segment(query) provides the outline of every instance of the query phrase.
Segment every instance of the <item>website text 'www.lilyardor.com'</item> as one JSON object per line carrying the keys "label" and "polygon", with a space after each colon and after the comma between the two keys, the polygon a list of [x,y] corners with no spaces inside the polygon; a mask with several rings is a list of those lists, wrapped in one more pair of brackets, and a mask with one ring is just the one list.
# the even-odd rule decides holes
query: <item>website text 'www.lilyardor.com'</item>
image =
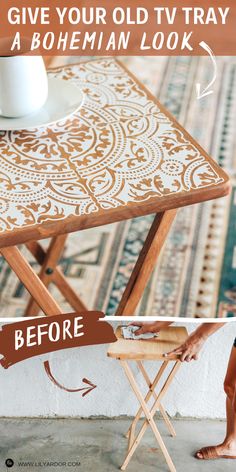
{"label": "website text 'www.lilyardor.com'", "polygon": [[55,468],[64,468],[63,470],[66,468],[75,468],[81,465],[81,463],[77,460],[66,461],[50,460],[40,460],[38,461],[19,461],[14,463],[14,465],[19,467],[20,468],[29,468],[30,470],[33,468],[44,468],[48,467]]}

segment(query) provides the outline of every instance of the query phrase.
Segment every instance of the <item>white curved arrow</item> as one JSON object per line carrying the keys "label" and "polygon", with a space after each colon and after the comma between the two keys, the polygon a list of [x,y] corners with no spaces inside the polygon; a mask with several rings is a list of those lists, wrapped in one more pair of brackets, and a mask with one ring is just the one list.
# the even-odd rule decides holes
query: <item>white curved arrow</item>
{"label": "white curved arrow", "polygon": [[211,49],[208,45],[208,44],[203,41],[198,44],[210,55],[210,56],[212,60],[214,68],[214,73],[213,78],[206,88],[202,91],[201,90],[201,84],[199,83],[196,84],[196,88],[197,98],[199,100],[204,97],[209,95],[213,93],[213,90],[208,90],[211,88],[215,81],[217,76],[217,66],[216,62],[215,57],[212,50]]}

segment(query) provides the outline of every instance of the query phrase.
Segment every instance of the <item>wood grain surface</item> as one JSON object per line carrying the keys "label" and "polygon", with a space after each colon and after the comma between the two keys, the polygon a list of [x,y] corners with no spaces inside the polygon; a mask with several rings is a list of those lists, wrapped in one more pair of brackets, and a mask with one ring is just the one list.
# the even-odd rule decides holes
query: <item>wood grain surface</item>
{"label": "wood grain surface", "polygon": [[121,327],[117,327],[116,334],[118,341],[110,345],[107,353],[108,357],[119,359],[132,360],[177,360],[180,358],[174,355],[165,359],[164,354],[169,352],[176,348],[180,345],[187,339],[188,335],[187,331],[185,327],[171,327],[161,330],[158,337],[150,340],[130,340],[122,338]]}

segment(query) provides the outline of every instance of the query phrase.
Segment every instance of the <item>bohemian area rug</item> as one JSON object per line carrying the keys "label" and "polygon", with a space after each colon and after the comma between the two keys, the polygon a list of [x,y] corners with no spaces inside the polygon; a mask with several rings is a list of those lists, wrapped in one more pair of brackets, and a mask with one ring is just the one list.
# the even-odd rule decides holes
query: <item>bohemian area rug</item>
{"label": "bohemian area rug", "polygon": [[[214,93],[198,101],[196,97],[195,83],[200,82],[204,88],[212,79],[212,63],[208,57],[158,57],[127,57],[122,59],[126,64],[146,85],[194,137],[219,163],[232,177],[233,190],[231,196],[221,199],[180,209],[154,273],[136,313],[142,315],[185,317],[217,317],[236,316],[236,179],[234,174],[236,167],[236,138],[235,127],[236,105],[236,60],[232,58],[217,58],[217,80],[214,86]],[[153,219],[151,215],[146,217],[72,234],[67,241],[66,249],[60,264],[64,272],[77,292],[90,309],[95,307],[110,315],[114,314],[128,279]],[[23,315],[29,295],[4,261],[0,259],[0,317],[18,317]],[[72,310],[53,286],[51,291],[66,313]],[[78,58],[57,58],[54,65],[79,61]],[[22,248],[29,261],[36,267],[27,250]]]}

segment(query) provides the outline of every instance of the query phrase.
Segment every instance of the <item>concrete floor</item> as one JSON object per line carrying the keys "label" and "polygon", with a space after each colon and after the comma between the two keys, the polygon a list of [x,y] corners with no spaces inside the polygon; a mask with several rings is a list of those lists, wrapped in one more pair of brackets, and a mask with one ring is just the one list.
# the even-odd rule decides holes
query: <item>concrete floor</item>
{"label": "concrete floor", "polygon": [[[0,471],[26,471],[31,472],[43,470],[47,472],[57,471],[106,472],[114,472],[118,470],[125,456],[127,442],[124,435],[130,423],[130,419],[103,420],[93,419],[89,420],[71,419],[0,419]],[[163,423],[158,420],[158,426],[178,472],[219,472],[235,471],[236,461],[232,460],[222,460],[206,462],[197,461],[192,455],[197,448],[207,445],[215,444],[223,438],[226,423],[217,421],[175,420],[174,425],[178,436],[174,439],[169,436]],[[156,444],[152,431],[147,431],[140,445],[126,470],[132,472],[139,470],[143,472],[164,472],[168,470],[162,455]],[[13,459],[15,465],[11,468],[7,468],[5,462],[7,458]],[[51,462],[55,465],[46,465],[42,462]],[[59,461],[62,465],[56,465]],[[21,460],[25,465],[20,464]]]}

